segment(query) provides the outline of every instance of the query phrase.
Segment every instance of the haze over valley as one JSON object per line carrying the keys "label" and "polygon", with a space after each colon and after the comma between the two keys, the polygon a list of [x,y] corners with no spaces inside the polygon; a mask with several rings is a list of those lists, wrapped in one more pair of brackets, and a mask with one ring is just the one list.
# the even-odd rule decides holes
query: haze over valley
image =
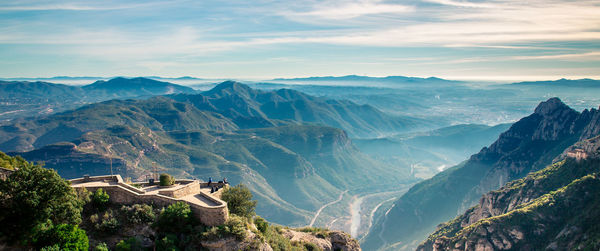
{"label": "haze over valley", "polygon": [[36,162],[44,162],[46,167],[55,169],[64,178],[76,178],[84,174],[102,175],[111,171],[142,182],[155,168],[182,178],[207,179],[211,177],[226,177],[233,183],[245,183],[259,200],[258,214],[275,223],[293,226],[316,226],[347,231],[360,240],[368,240],[380,230],[378,223],[385,220],[395,201],[413,185],[466,160],[473,154],[492,143],[518,119],[551,94],[565,97],[563,101],[573,107],[591,107],[600,101],[600,81],[580,80],[499,84],[398,77],[376,78],[350,76],[341,78],[329,77],[325,83],[319,78],[238,82],[228,81],[207,84],[200,82],[186,86],[145,78],[116,78],[75,86],[47,82],[1,81],[3,96],[12,98],[13,103],[3,105],[2,140],[0,150]]}
{"label": "haze over valley", "polygon": [[164,1],[5,0],[0,5],[0,139],[0,250],[74,250],[115,251],[166,250],[356,251],[419,250],[600,250],[600,14],[600,1],[542,0],[434,0]]}

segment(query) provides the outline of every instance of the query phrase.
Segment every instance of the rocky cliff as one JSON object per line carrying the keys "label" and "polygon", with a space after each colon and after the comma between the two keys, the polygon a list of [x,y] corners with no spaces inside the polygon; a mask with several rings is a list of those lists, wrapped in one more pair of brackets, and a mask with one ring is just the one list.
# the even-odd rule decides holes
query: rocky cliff
{"label": "rocky cliff", "polygon": [[568,107],[557,98],[552,98],[539,104],[534,113],[513,124],[510,129],[500,135],[497,141],[485,148],[460,165],[447,169],[430,179],[417,184],[398,200],[386,215],[378,220],[362,247],[373,249],[384,247],[398,249],[412,249],[430,233],[435,230],[436,225],[454,218],[477,203],[482,194],[500,187],[510,181],[524,177],[530,172],[539,170],[552,163],[552,161],[574,143],[597,135],[600,121],[600,113],[597,109],[586,110],[580,113]]}
{"label": "rocky cliff", "polygon": [[481,198],[479,204],[471,208],[450,222],[443,224],[423,243],[419,246],[418,250],[537,250],[545,249],[556,250],[571,250],[582,249],[597,250],[600,246],[597,240],[600,235],[600,229],[597,225],[600,208],[600,181],[599,136],[577,143],[565,152],[571,152],[575,149],[585,149],[586,158],[568,157],[540,171],[532,173],[524,178],[510,182],[500,189],[486,194]]}

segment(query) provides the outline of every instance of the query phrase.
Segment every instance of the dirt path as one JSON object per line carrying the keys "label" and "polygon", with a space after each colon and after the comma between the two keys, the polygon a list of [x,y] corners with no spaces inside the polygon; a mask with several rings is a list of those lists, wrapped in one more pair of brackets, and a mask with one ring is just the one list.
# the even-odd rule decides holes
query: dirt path
{"label": "dirt path", "polygon": [[341,192],[337,200],[331,202],[324,205],[320,208],[318,210],[315,214],[310,223],[308,226],[311,227],[313,226],[320,213],[322,212],[322,210],[329,206],[334,204],[342,200],[344,194],[348,192],[348,190],[344,190],[346,191]]}

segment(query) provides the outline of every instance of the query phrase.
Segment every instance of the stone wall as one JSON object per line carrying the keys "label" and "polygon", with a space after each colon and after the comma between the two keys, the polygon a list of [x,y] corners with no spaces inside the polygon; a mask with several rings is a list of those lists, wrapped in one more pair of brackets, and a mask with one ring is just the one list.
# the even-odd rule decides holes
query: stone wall
{"label": "stone wall", "polygon": [[178,198],[183,197],[189,195],[196,194],[200,193],[200,185],[198,181],[194,181],[194,182],[189,183],[180,187],[174,188],[175,189],[163,190],[159,191],[159,194],[174,198]]}
{"label": "stone wall", "polygon": [[6,180],[11,173],[15,171],[12,170],[3,168],[0,168],[0,180]]}
{"label": "stone wall", "polygon": [[210,184],[210,187],[207,182],[201,182],[200,185],[201,188],[211,187],[218,188],[219,190],[210,194],[212,196],[221,199],[222,192],[225,190],[222,188],[226,188],[230,185],[226,183],[216,183],[214,182]]}
{"label": "stone wall", "polygon": [[[179,194],[189,193],[197,189],[197,193],[218,205],[216,206],[203,206],[192,203],[173,197],[166,196],[162,194],[146,194],[137,192],[138,189],[122,182],[119,176],[97,176],[95,177],[87,177],[84,182],[84,178],[71,180],[71,184],[78,184],[96,181],[115,181],[118,182],[110,185],[96,186],[84,186],[88,191],[93,192],[101,188],[109,194],[109,199],[112,203],[129,205],[136,204],[147,204],[159,207],[165,207],[180,201],[189,204],[191,209],[194,214],[204,225],[210,226],[223,225],[228,218],[228,208],[225,202],[206,194],[200,190],[199,182],[192,182],[182,188],[173,191],[181,190]],[[74,187],[81,190],[84,187]]]}

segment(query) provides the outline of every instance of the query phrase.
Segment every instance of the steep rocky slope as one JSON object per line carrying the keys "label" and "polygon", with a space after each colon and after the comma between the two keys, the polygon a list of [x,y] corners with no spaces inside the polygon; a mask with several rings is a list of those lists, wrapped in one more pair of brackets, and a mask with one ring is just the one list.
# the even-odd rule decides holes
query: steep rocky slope
{"label": "steep rocky slope", "polygon": [[378,220],[364,243],[363,247],[371,249],[381,248],[402,249],[414,248],[418,243],[434,230],[437,224],[451,219],[477,203],[480,196],[486,192],[499,188],[507,182],[524,177],[530,172],[542,169],[567,148],[576,142],[591,137],[598,129],[599,111],[595,109],[587,110],[580,113],[568,107],[556,97],[540,103],[533,114],[518,121],[507,131],[500,135],[497,141],[479,152],[463,163],[442,172],[430,179],[417,184],[401,197],[385,215]]}
{"label": "steep rocky slope", "polygon": [[524,178],[510,182],[500,189],[483,195],[478,204],[453,220],[440,226],[426,241],[419,246],[418,250],[482,250],[486,249],[501,250],[539,250],[543,249],[558,250],[595,250],[599,248],[600,229],[597,224],[600,210],[600,136],[580,142],[565,152],[573,153],[576,148],[584,151],[585,157],[572,155],[540,171],[532,173]]}

